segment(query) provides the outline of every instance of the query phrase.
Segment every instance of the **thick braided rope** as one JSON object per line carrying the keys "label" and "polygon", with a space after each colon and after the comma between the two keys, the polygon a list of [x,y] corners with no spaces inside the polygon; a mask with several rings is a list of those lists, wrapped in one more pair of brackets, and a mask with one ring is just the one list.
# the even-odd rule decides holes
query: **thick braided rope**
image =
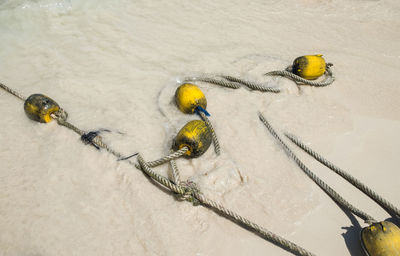
{"label": "thick braided rope", "polygon": [[292,158],[299,167],[309,177],[338,204],[344,208],[348,210],[362,219],[369,225],[377,221],[372,217],[366,213],[360,210],[348,202],[342,197],[334,190],[324,182],[302,163],[299,159],[293,152],[282,140],[269,123],[261,113],[259,113],[259,117],[262,122],[275,139],[279,142],[286,152],[290,158]]}
{"label": "thick braided rope", "polygon": [[13,95],[22,100],[24,101],[27,99],[24,96],[10,88],[5,85],[1,83],[0,84],[0,88],[1,88]]}
{"label": "thick braided rope", "polygon": [[212,209],[216,210],[221,213],[225,216],[229,216],[233,221],[242,225],[248,229],[253,231],[263,238],[280,246],[296,255],[312,256],[314,254],[308,251],[294,243],[289,241],[284,238],[273,233],[254,223],[232,211],[226,208],[220,204],[207,198],[202,194],[194,191],[194,195],[200,202],[200,203],[211,208]]}
{"label": "thick braided rope", "polygon": [[259,235],[263,238],[280,246],[285,249],[297,255],[311,256],[314,255],[301,247],[271,232],[252,222],[232,211],[226,208],[220,204],[213,201],[205,197],[199,190],[194,188],[194,186],[187,186],[177,185],[173,183],[164,177],[156,173],[149,167],[144,159],[138,154],[138,160],[142,170],[148,175],[156,181],[184,198],[184,199],[194,203],[197,201],[202,204],[223,214],[224,216],[232,218],[234,222],[238,223],[248,229],[253,231]]}
{"label": "thick braided rope", "polygon": [[139,163],[139,168],[156,181],[169,189],[174,192],[178,194],[184,194],[186,193],[185,189],[180,186],[173,183],[168,179],[158,174],[151,169],[148,164],[144,161],[143,157],[139,154],[138,153],[137,159]]}
{"label": "thick braided rope", "polygon": [[271,76],[282,76],[290,79],[296,82],[302,83],[308,85],[318,87],[322,87],[327,86],[333,83],[335,79],[335,78],[329,66],[330,65],[327,65],[325,73],[326,77],[323,81],[317,82],[319,81],[311,81],[303,78],[287,70],[277,71],[272,71],[264,74],[264,75]]}
{"label": "thick braided rope", "polygon": [[229,88],[234,89],[236,89],[240,88],[240,85],[236,83],[227,81],[225,80],[208,77],[188,77],[183,80],[183,84],[184,82],[197,81],[204,82],[218,85]]}
{"label": "thick braided rope", "polygon": [[214,129],[211,123],[205,113],[201,111],[199,111],[199,114],[203,120],[206,124],[209,129],[210,129],[214,146],[215,151],[217,155],[220,155],[220,147],[218,139]]}
{"label": "thick braided rope", "polygon": [[336,166],[332,163],[313,150],[302,142],[293,134],[285,133],[285,136],[291,140],[295,144],[315,159],[336,173],[342,177],[357,188],[368,196],[378,204],[390,214],[399,218],[400,216],[400,210],[395,206],[383,198],[375,192],[370,188],[354,177],[347,172]]}
{"label": "thick braided rope", "polygon": [[170,162],[169,162],[171,166],[172,172],[172,181],[176,184],[178,185],[181,182],[180,173],[175,160],[170,160]]}
{"label": "thick braided rope", "polygon": [[221,77],[225,78],[227,80],[238,83],[242,84],[253,90],[257,90],[263,92],[269,92],[278,93],[282,91],[280,89],[266,86],[263,85],[252,81],[248,81],[238,78],[232,76],[228,76],[222,75]]}
{"label": "thick braided rope", "polygon": [[173,152],[166,156],[162,158],[149,162],[147,162],[147,164],[149,167],[153,167],[158,166],[162,164],[166,163],[170,161],[178,158],[184,155],[189,150],[188,147],[184,147],[180,149],[174,152]]}

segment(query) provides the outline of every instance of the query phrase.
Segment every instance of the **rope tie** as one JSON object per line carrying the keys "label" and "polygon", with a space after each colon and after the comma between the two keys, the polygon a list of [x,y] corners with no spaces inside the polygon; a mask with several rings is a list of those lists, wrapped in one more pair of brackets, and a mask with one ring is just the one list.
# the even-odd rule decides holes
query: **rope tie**
{"label": "rope tie", "polygon": [[179,184],[184,191],[184,193],[182,194],[176,194],[176,197],[180,200],[184,200],[192,203],[194,205],[192,206],[197,206],[201,204],[201,202],[197,199],[196,194],[200,194],[200,190],[197,184],[192,181],[184,181]]}

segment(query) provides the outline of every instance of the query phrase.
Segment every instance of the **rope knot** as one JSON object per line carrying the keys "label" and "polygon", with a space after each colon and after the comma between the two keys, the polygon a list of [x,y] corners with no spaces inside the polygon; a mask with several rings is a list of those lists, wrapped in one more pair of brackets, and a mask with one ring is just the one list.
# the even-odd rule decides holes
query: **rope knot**
{"label": "rope knot", "polygon": [[100,135],[99,137],[99,134],[104,131],[109,132],[110,132],[109,130],[105,129],[100,129],[96,131],[91,131],[87,133],[84,133],[81,137],[82,142],[87,145],[87,144],[91,144],[92,145],[97,149],[99,150],[101,146],[103,149],[105,146]]}
{"label": "rope knot", "polygon": [[59,109],[59,110],[53,113],[52,116],[55,120],[56,119],[58,123],[63,122],[65,122],[67,120],[68,116],[68,114],[64,109],[60,108]]}
{"label": "rope knot", "polygon": [[210,116],[209,112],[207,110],[200,106],[197,106],[195,109],[195,113],[201,116],[200,113],[201,112],[203,112],[206,116]]}
{"label": "rope knot", "polygon": [[196,206],[200,205],[200,201],[197,199],[195,195],[200,193],[200,190],[198,186],[195,182],[187,180],[189,181],[180,182],[180,186],[183,190],[184,191],[183,194],[179,194],[177,195],[178,199],[183,200],[185,200],[192,203],[195,207]]}

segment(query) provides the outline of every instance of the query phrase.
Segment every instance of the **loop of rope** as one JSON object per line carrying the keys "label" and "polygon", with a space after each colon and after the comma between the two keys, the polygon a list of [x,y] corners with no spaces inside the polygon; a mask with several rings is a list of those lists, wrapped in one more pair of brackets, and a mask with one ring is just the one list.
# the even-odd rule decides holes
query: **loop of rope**
{"label": "loop of rope", "polygon": [[302,142],[293,134],[285,133],[285,136],[290,139],[293,143],[299,147],[315,159],[339,175],[361,191],[368,196],[389,213],[391,215],[400,218],[400,210],[395,206],[386,200],[375,192],[370,188],[354,177],[347,172],[336,166],[332,163],[313,150]]}
{"label": "loop of rope", "polygon": [[[160,184],[166,187],[176,194],[180,195],[182,199],[192,202],[195,205],[201,204],[221,213],[230,218],[235,222],[248,229],[253,231],[261,237],[278,245],[284,249],[289,251],[297,255],[306,256],[314,256],[314,254],[291,242],[271,232],[252,222],[217,203],[205,197],[200,191],[195,183],[189,181],[180,183],[179,172],[176,165],[172,167],[176,169],[173,172],[174,182],[158,174],[151,169],[150,166],[155,166],[170,161],[170,162],[186,153],[189,148],[185,147],[163,158],[147,163],[146,163],[139,153],[137,157],[138,163],[135,163],[130,160],[127,160],[128,163],[136,167],[144,172]],[[67,115],[65,111],[51,115],[56,120],[58,124],[66,127],[72,130],[81,136],[82,136],[86,133],[67,121]],[[105,149],[119,159],[122,159],[122,154],[114,150],[101,140],[101,136],[96,136],[90,140],[99,147]],[[26,99],[21,95],[0,83],[0,87],[4,89],[22,100]],[[206,115],[202,112],[201,112],[204,116]]]}
{"label": "loop of rope", "polygon": [[279,143],[283,148],[290,158],[295,161],[299,168],[320,187],[327,194],[339,205],[344,208],[348,210],[362,219],[368,224],[371,224],[377,221],[372,217],[366,213],[360,210],[347,201],[328,185],[323,181],[315,174],[302,162],[300,160],[279,136],[274,129],[261,113],[259,113],[259,117],[261,121],[266,127],[271,134]]}
{"label": "loop of rope", "polygon": [[329,85],[333,83],[335,79],[335,78],[330,68],[333,65],[329,62],[326,66],[325,76],[324,80],[319,82],[317,81],[313,81],[305,79],[291,72],[289,66],[286,70],[278,71],[272,71],[264,74],[264,75],[269,76],[282,76],[292,80],[298,83],[304,84],[317,87],[324,87]]}

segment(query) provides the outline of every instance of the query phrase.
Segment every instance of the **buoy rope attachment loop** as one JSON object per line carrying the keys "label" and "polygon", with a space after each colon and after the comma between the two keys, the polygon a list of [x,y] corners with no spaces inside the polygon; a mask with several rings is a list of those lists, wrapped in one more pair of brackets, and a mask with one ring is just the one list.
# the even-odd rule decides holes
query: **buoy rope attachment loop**
{"label": "buoy rope attachment loop", "polygon": [[304,84],[317,87],[323,87],[327,86],[331,84],[335,81],[335,77],[332,72],[331,67],[334,64],[330,63],[326,63],[326,70],[324,74],[325,76],[324,80],[320,81],[313,81],[306,79],[303,78],[289,71],[291,69],[292,65],[287,68],[284,70],[273,71],[265,73],[264,75],[269,76],[281,76],[292,80],[300,84]]}
{"label": "buoy rope attachment loop", "polygon": [[352,205],[333,189],[323,181],[306,166],[294,153],[280,137],[273,128],[265,117],[259,112],[259,118],[261,122],[265,125],[267,129],[271,134],[279,143],[287,154],[306,175],[312,180],[328,195],[340,206],[346,209],[354,214],[364,220],[365,223],[370,224],[377,222],[373,217]]}
{"label": "buoy rope attachment loop", "polygon": [[394,217],[400,218],[400,210],[395,206],[385,199],[379,195],[377,193],[347,172],[344,170],[338,167],[329,161],[312,149],[304,144],[298,137],[294,135],[289,133],[285,133],[285,136],[289,139],[296,145],[315,159],[343,178],[351,184],[357,188],[373,200],[379,205],[388,213]]}

